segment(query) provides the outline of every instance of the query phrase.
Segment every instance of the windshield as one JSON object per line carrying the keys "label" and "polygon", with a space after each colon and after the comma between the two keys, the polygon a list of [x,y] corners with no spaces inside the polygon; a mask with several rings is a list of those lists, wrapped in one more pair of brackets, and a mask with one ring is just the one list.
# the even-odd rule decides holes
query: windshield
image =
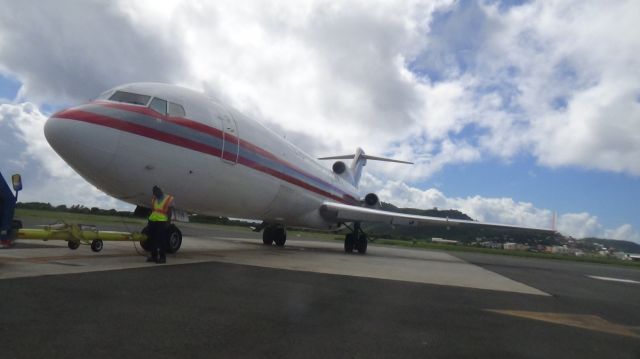
{"label": "windshield", "polygon": [[122,91],[117,91],[108,99],[112,101],[127,103],[146,106],[149,101],[151,96]]}

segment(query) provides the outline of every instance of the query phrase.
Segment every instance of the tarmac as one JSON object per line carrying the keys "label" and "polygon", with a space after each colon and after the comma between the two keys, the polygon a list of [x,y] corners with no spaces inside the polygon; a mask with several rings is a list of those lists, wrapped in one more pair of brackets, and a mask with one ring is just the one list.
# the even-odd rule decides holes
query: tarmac
{"label": "tarmac", "polygon": [[341,241],[330,241],[289,235],[285,249],[261,245],[260,234],[226,227],[184,223],[181,227],[184,236],[182,249],[175,255],[168,255],[168,264],[147,263],[133,243],[106,243],[99,254],[84,246],[72,252],[64,242],[18,242],[15,248],[0,250],[0,357],[5,358],[63,357],[68,358],[173,358],[178,357],[299,358],[640,358],[640,269],[606,265],[459,252],[433,251],[370,245],[368,255],[344,254]]}

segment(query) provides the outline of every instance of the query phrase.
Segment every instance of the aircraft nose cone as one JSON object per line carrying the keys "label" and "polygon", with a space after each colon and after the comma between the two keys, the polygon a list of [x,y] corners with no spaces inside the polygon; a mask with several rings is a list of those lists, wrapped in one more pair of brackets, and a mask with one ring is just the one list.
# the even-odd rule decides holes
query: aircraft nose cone
{"label": "aircraft nose cone", "polygon": [[74,170],[87,179],[94,183],[93,179],[100,179],[109,168],[117,148],[120,135],[118,131],[86,121],[87,112],[75,109],[58,112],[46,121],[44,128],[44,135],[50,145]]}
{"label": "aircraft nose cone", "polygon": [[49,144],[54,150],[60,154],[61,147],[64,143],[65,138],[64,131],[64,126],[60,124],[60,120],[52,117],[45,122],[44,130],[44,134],[46,139]]}

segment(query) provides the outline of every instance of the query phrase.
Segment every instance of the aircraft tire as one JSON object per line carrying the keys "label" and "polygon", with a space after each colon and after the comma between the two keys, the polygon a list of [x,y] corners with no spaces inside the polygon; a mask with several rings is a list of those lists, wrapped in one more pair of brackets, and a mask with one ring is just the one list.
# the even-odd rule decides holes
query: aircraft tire
{"label": "aircraft tire", "polygon": [[[142,249],[143,249],[147,252],[151,252],[151,244],[150,240],[146,239],[148,240],[143,240],[139,241],[139,243]],[[141,234],[143,234],[147,236],[147,239],[149,234],[148,231],[148,226],[146,226],[141,230]]]}
{"label": "aircraft tire", "polygon": [[285,228],[276,228],[274,231],[274,239],[276,246],[281,247],[285,246],[286,240],[286,232]]}
{"label": "aircraft tire", "polygon": [[79,248],[80,244],[80,242],[76,241],[67,241],[68,243],[68,248],[72,250],[75,250]]}
{"label": "aircraft tire", "polygon": [[169,227],[167,237],[168,235],[168,244],[166,252],[172,254],[177,253],[181,246],[182,242],[182,235],[180,231],[176,225],[171,224]]}
{"label": "aircraft tire", "polygon": [[146,251],[146,252],[150,252],[151,251],[150,242],[147,240],[143,240],[145,241],[139,241],[139,243],[142,249]]}
{"label": "aircraft tire", "polygon": [[273,229],[269,227],[265,227],[262,234],[263,236],[263,244],[266,245],[272,245],[274,241],[274,237],[273,233],[274,233]]}
{"label": "aircraft tire", "polygon": [[[91,247],[92,251],[96,252],[100,252],[103,248],[103,241],[99,239],[96,239],[91,242]],[[71,243],[70,241],[69,243]]]}
{"label": "aircraft tire", "polygon": [[350,233],[345,236],[344,247],[345,254],[346,253],[352,253],[354,248],[354,237],[353,233]]}
{"label": "aircraft tire", "polygon": [[367,250],[368,242],[367,236],[365,234],[361,234],[356,241],[355,246],[356,250],[361,254],[365,254]]}

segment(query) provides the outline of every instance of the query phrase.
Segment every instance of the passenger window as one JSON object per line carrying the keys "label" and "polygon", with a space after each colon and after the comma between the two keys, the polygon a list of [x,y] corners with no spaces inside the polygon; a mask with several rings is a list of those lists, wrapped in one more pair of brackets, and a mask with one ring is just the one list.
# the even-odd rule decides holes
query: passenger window
{"label": "passenger window", "polygon": [[182,105],[177,104],[175,103],[169,102],[168,105],[168,112],[169,116],[178,117],[185,117],[186,115],[185,111]]}
{"label": "passenger window", "polygon": [[150,108],[155,111],[163,115],[167,115],[167,101],[157,98],[153,98],[152,102],[151,100]]}
{"label": "passenger window", "polygon": [[133,93],[122,91],[117,91],[108,99],[113,101],[126,103],[146,106],[149,101],[150,96]]}

